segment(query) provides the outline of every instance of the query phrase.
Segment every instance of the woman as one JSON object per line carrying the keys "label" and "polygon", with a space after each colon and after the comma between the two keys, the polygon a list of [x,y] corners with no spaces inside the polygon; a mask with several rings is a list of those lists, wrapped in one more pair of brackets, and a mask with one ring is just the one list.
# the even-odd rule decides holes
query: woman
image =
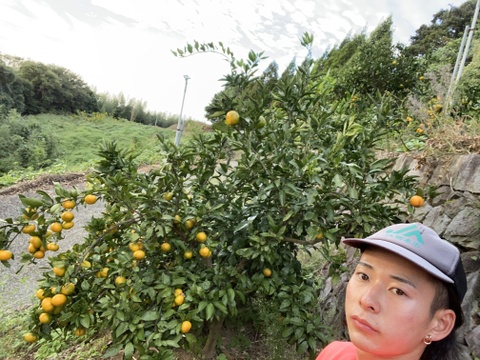
{"label": "woman", "polygon": [[343,239],[345,244],[361,249],[361,257],[347,286],[345,304],[346,321],[351,342],[336,341],[327,346],[318,356],[316,360],[367,360],[380,359],[429,360],[460,359],[455,340],[455,330],[464,322],[460,304],[466,292],[466,278],[458,249],[438,236],[433,230],[419,223],[399,224],[388,227],[364,239]]}

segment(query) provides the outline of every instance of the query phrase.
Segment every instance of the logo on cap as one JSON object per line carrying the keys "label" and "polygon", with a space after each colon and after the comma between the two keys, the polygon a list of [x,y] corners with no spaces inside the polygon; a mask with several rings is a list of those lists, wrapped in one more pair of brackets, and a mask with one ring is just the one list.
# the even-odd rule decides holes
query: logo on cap
{"label": "logo on cap", "polygon": [[385,232],[386,236],[392,239],[400,241],[405,243],[416,248],[420,248],[424,243],[421,232],[417,229],[416,223],[398,230],[388,229]]}

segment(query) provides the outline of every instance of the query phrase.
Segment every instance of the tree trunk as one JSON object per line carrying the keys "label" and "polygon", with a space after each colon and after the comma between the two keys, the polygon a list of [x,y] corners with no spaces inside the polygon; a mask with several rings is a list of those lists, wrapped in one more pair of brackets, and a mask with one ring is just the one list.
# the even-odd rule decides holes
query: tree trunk
{"label": "tree trunk", "polygon": [[224,320],[223,316],[220,320],[214,319],[211,323],[209,327],[209,333],[203,350],[204,358],[206,360],[213,360],[216,355],[216,348],[217,342],[220,336],[222,327]]}

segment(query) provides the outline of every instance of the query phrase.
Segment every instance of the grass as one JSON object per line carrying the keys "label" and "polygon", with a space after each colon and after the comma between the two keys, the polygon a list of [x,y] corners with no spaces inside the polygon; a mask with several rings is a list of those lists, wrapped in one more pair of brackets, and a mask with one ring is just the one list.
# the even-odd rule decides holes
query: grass
{"label": "grass", "polygon": [[[117,141],[121,146],[140,154],[137,159],[139,165],[159,163],[160,155],[157,150],[158,139],[157,135],[162,134],[165,138],[173,140],[176,133],[176,126],[164,128],[140,124],[123,119],[116,119],[100,114],[95,116],[79,115],[62,115],[42,114],[23,118],[27,125],[38,125],[44,133],[52,134],[56,139],[58,157],[53,165],[40,170],[29,169],[12,171],[0,177],[0,187],[10,185],[25,180],[32,180],[43,174],[62,174],[72,172],[81,172],[90,170],[98,158],[97,152],[103,142]],[[209,125],[191,121],[187,125],[182,137],[182,142],[189,141],[193,135],[204,131]]]}

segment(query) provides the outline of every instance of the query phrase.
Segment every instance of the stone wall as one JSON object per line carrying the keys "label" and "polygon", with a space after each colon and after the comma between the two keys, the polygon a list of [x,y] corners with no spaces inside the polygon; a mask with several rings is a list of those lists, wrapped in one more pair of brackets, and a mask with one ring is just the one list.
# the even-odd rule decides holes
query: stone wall
{"label": "stone wall", "polygon": [[[472,354],[480,359],[480,154],[471,154],[447,157],[441,160],[427,159],[421,156],[401,155],[395,165],[396,170],[405,167],[409,167],[409,174],[417,176],[422,187],[431,187],[436,189],[437,195],[427,201],[424,207],[415,210],[414,214],[405,220],[410,222],[417,221],[421,222],[435,230],[441,237],[454,243],[462,252],[462,258],[467,275],[468,291],[463,302],[463,308],[465,315],[465,323],[459,331],[459,341],[465,351],[462,359],[472,360]],[[321,295],[322,313],[326,321],[337,329],[336,335],[338,339],[344,334],[344,330],[339,325],[341,316],[338,310],[332,311],[343,307],[337,304],[343,304],[345,286],[348,276],[346,273],[337,286],[331,286],[331,279],[327,279],[325,288]]]}

